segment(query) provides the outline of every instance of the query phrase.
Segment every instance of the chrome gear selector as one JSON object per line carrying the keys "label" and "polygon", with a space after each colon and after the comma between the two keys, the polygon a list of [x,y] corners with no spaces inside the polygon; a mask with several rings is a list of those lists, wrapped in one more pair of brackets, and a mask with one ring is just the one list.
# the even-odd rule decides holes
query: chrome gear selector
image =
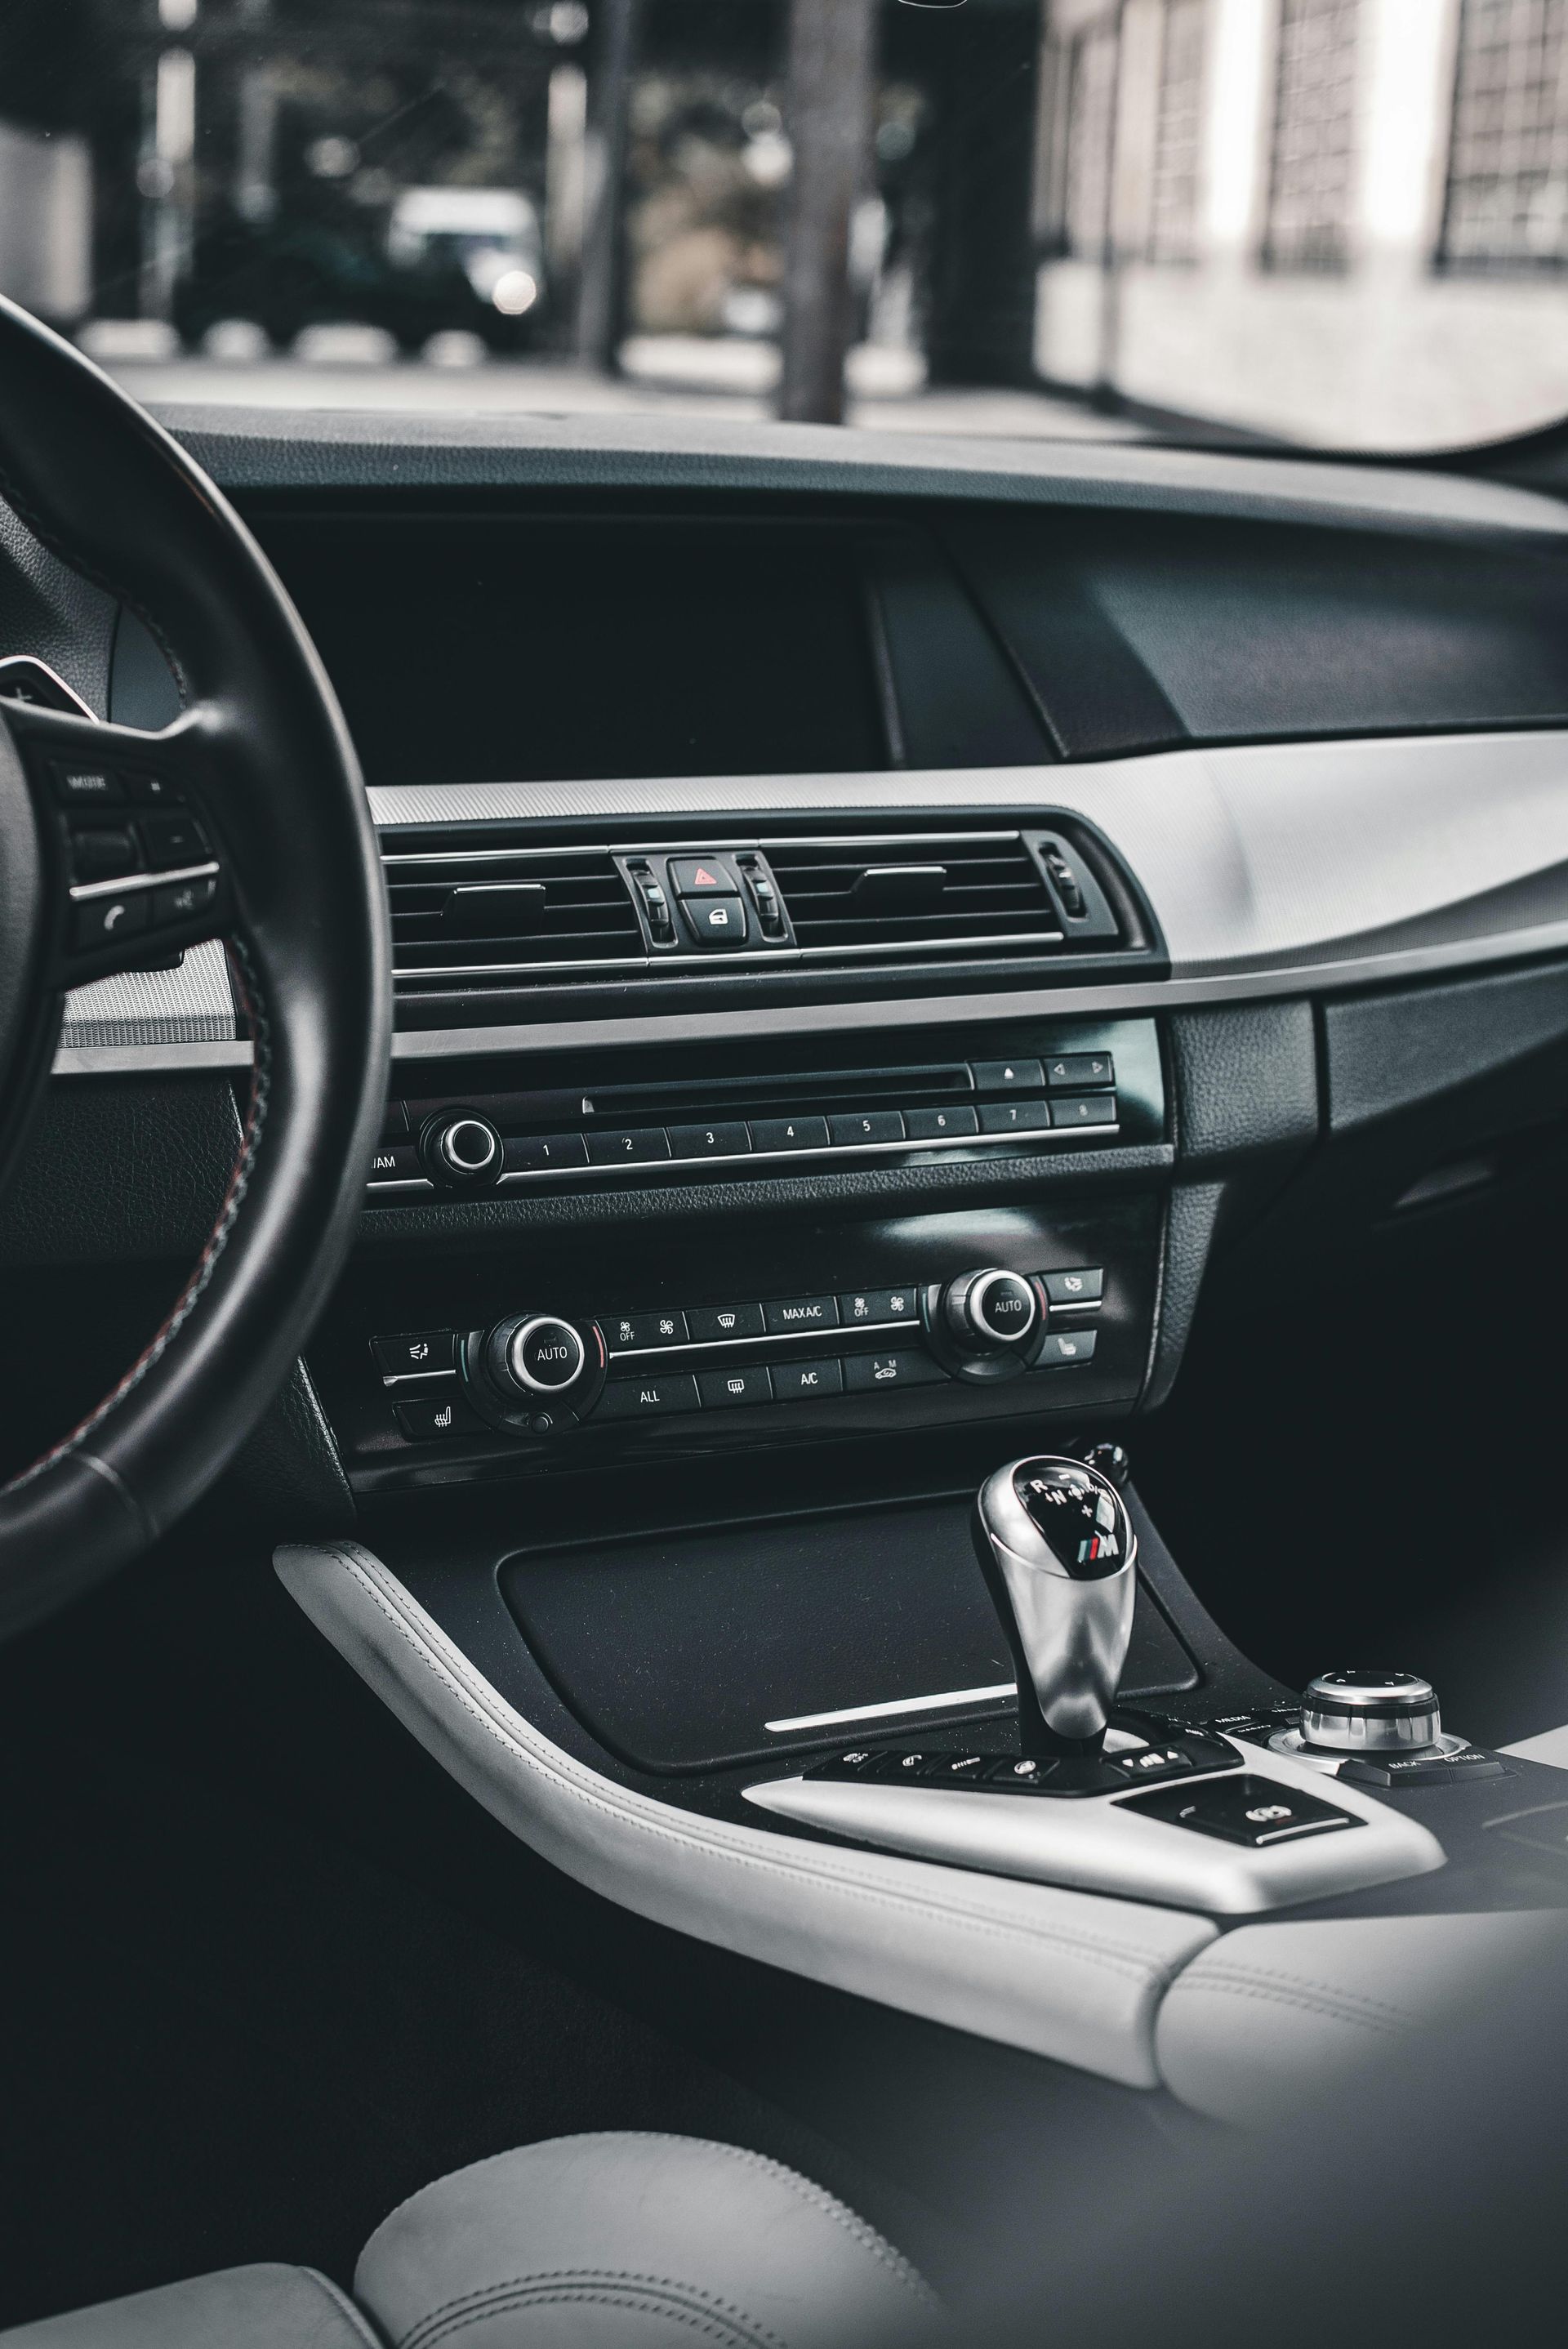
{"label": "chrome gear selector", "polygon": [[1137,1538],[1122,1495],[1109,1476],[1077,1459],[1040,1456],[1016,1460],[990,1475],[977,1495],[973,1523],[975,1550],[1016,1662],[1021,1741],[1024,1755],[1094,1754],[1101,1745],[1130,1644],[1136,1592]]}

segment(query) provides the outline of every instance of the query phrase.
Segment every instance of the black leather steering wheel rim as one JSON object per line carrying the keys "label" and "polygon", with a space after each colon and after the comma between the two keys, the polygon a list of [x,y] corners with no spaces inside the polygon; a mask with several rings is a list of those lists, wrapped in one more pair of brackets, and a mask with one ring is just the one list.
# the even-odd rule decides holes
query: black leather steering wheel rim
{"label": "black leather steering wheel rim", "polygon": [[352,1243],[384,1107],[391,1031],[390,947],[381,866],[356,753],[319,657],[268,561],[219,491],[168,434],[75,348],[0,296],[0,494],[43,544],[138,614],[163,647],[180,682],[185,714],[160,736],[0,701],[0,908],[10,947],[0,950],[0,1165],[14,1154],[47,1073],[65,986],[71,983],[69,872],[63,870],[54,802],[63,761],[179,777],[214,844],[218,896],[210,926],[222,930],[252,1038],[253,1067],[241,1147],[210,1237],[159,1330],[92,1413],[0,1490],[0,1636],[22,1628],[124,1565],[175,1522],[222,1470],[285,1380]]}

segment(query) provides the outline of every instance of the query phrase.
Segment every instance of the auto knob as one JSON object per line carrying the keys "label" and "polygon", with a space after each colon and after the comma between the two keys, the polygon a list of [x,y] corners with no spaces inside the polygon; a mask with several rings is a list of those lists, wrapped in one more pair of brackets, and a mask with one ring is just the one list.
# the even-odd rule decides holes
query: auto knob
{"label": "auto knob", "polygon": [[944,1285],[927,1289],[925,1306],[926,1328],[933,1350],[946,1369],[960,1377],[980,1381],[1016,1376],[1037,1358],[1044,1342],[1047,1305],[1039,1282],[1005,1268],[988,1267],[963,1273]]}
{"label": "auto knob", "polygon": [[581,1322],[546,1309],[513,1315],[464,1341],[464,1363],[469,1395],[485,1418],[514,1432],[554,1436],[575,1425],[597,1400],[604,1381],[607,1354],[602,1332],[594,1321]]}
{"label": "auto knob", "polygon": [[1077,1458],[1039,1456],[1016,1460],[989,1476],[977,1495],[973,1522],[975,1551],[1016,1663],[1022,1752],[1026,1755],[1096,1753],[1103,1741],[1130,1640],[1136,1594],[1137,1541],[1130,1513],[1114,1482]]}
{"label": "auto knob", "polygon": [[440,1115],[426,1128],[421,1143],[427,1163],[438,1180],[465,1187],[481,1187],[495,1182],[501,1169],[505,1149],[500,1134],[488,1117],[465,1111]]}
{"label": "auto knob", "polygon": [[1304,1692],[1301,1728],[1303,1744],[1313,1751],[1357,1755],[1417,1751],[1438,1747],[1442,1733],[1439,1701],[1430,1682],[1410,1671],[1365,1668],[1330,1671],[1315,1677]]}

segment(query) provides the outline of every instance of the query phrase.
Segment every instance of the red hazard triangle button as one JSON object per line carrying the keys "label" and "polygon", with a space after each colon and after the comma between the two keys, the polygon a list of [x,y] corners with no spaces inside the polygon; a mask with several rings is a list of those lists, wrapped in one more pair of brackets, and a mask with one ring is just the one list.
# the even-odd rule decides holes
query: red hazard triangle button
{"label": "red hazard triangle button", "polygon": [[686,860],[672,860],[670,870],[676,895],[738,894],[739,885],[737,878],[716,861]]}

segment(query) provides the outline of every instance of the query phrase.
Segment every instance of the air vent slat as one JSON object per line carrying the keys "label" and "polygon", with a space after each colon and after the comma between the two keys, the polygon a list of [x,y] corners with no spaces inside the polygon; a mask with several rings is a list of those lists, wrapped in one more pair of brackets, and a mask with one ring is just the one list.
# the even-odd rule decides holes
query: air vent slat
{"label": "air vent slat", "polygon": [[409,984],[514,985],[530,971],[549,972],[564,967],[592,968],[641,963],[645,957],[641,928],[623,880],[608,851],[567,849],[539,852],[388,851],[386,860],[396,974]]}
{"label": "air vent slat", "polygon": [[844,840],[773,841],[764,843],[799,944],[806,953],[900,953],[966,947],[1028,949],[1060,939],[1060,923],[1038,867],[1020,834],[988,833],[890,835],[882,838],[859,833]]}

